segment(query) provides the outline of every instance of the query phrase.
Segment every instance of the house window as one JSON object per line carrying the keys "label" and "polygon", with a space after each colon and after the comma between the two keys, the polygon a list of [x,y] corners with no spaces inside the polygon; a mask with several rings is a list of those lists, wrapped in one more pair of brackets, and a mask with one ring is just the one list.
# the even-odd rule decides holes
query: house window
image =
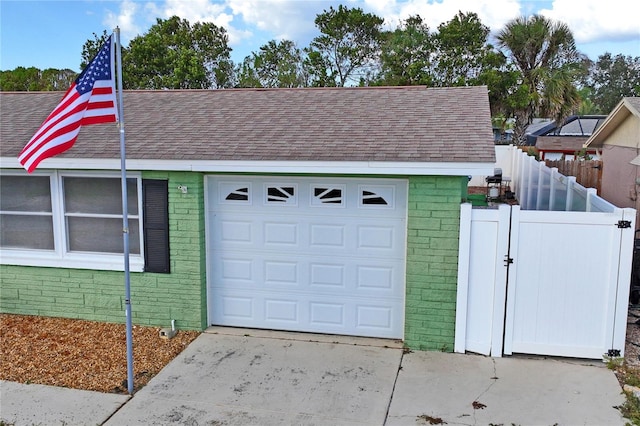
{"label": "house window", "polygon": [[[84,174],[69,172],[37,172],[31,175],[3,173],[0,179],[0,263],[36,266],[71,267],[112,270],[124,269],[123,252],[123,225],[121,183],[120,174]],[[138,175],[127,178],[129,247],[131,271],[141,271],[144,265],[141,233],[142,225],[142,200],[141,196],[142,180]]]}
{"label": "house window", "polygon": [[[67,239],[67,247],[69,251],[90,252],[123,253],[122,220],[122,191],[120,178],[69,177],[62,177],[64,192],[63,198],[64,204],[65,227]],[[140,243],[137,184],[137,179],[127,178],[127,185],[128,223],[130,250],[130,254],[140,254]]]}
{"label": "house window", "polygon": [[46,176],[1,176],[0,181],[0,247],[17,249],[54,250],[53,218],[50,179]]}

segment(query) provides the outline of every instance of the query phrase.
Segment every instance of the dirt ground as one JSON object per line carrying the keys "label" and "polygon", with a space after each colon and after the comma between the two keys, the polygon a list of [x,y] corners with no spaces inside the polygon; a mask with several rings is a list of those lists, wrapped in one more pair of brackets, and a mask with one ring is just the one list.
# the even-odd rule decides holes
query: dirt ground
{"label": "dirt ground", "polygon": [[640,305],[632,305],[629,309],[627,324],[627,329],[625,351],[625,362],[629,367],[640,369]]}
{"label": "dirt ground", "polygon": [[[58,318],[0,314],[0,379],[22,383],[33,383],[104,392],[127,393],[126,328],[124,324],[117,324]],[[167,340],[158,336],[161,328],[134,326],[132,331],[133,343],[134,388],[138,389],[143,386],[201,333],[193,331],[179,331],[175,337]]]}

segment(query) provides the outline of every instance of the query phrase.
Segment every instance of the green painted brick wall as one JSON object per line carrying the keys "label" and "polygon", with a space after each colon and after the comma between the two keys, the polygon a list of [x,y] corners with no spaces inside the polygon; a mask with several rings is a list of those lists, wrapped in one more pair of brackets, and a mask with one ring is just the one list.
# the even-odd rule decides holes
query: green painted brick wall
{"label": "green painted brick wall", "polygon": [[406,294],[405,315],[405,345],[411,349],[452,351],[454,342],[457,276],[459,226],[460,218],[460,205],[466,178],[460,177],[446,177],[426,176],[409,178],[407,242]]}
{"label": "green painted brick wall", "polygon": [[[131,289],[132,319],[134,324],[167,327],[174,318],[178,329],[202,329],[206,328],[206,298],[203,183],[203,175],[198,173],[166,172],[143,173],[143,178],[169,180],[169,215],[171,274],[143,273],[131,272]],[[98,271],[76,269],[46,268],[0,265],[0,312],[9,313],[74,318],[110,322],[124,322],[124,272]],[[189,188],[186,194],[177,189],[178,185],[185,185]]]}
{"label": "green painted brick wall", "polygon": [[[412,177],[409,180],[405,323],[405,343],[410,349],[425,350],[453,350],[454,337],[460,203],[466,184],[466,177]],[[179,329],[204,329],[207,325],[206,296],[206,255],[204,225],[204,200],[203,175],[198,173],[176,172],[145,172],[142,177],[153,179],[169,179],[169,209],[171,274],[131,273],[133,323],[142,325],[168,326],[174,318]],[[124,273],[118,272],[0,265],[0,312],[76,318],[112,322],[124,322]],[[185,195],[177,189],[178,185],[187,185],[188,191]]]}

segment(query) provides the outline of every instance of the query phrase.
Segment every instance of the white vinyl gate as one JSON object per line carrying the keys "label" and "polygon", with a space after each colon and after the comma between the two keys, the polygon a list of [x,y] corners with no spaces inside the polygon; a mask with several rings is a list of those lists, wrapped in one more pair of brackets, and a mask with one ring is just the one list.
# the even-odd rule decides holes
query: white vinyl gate
{"label": "white vinyl gate", "polygon": [[[521,210],[519,206],[502,205],[497,209],[472,209],[470,204],[464,204],[461,213],[460,252],[455,347],[456,352],[470,351],[499,357],[519,353],[597,359],[606,354],[624,354],[624,348],[634,232],[635,212],[631,209],[617,209],[612,213],[589,212],[562,212]],[[628,221],[629,228],[619,228],[619,221]]]}

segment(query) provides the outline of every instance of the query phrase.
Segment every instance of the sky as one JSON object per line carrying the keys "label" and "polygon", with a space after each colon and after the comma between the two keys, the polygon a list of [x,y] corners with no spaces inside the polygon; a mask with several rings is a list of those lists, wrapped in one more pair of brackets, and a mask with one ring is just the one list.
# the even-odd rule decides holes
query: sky
{"label": "sky", "polygon": [[307,46],[313,37],[319,34],[314,23],[315,16],[340,4],[352,8],[357,7],[384,18],[387,30],[395,28],[401,20],[413,15],[420,15],[433,31],[440,24],[451,20],[459,11],[477,13],[481,21],[495,33],[504,27],[505,23],[517,17],[538,14],[567,24],[574,34],[578,50],[595,60],[604,53],[640,56],[640,2],[631,0],[415,0],[128,0],[0,0],[0,70],[10,70],[20,66],[27,67],[69,69],[79,72],[83,44],[95,34],[110,33],[116,26],[121,29],[122,45],[127,46],[129,41],[136,36],[145,34],[158,18],[165,19],[176,15],[191,22],[211,22],[228,30],[233,62],[238,63],[271,40],[291,39],[301,48]]}

